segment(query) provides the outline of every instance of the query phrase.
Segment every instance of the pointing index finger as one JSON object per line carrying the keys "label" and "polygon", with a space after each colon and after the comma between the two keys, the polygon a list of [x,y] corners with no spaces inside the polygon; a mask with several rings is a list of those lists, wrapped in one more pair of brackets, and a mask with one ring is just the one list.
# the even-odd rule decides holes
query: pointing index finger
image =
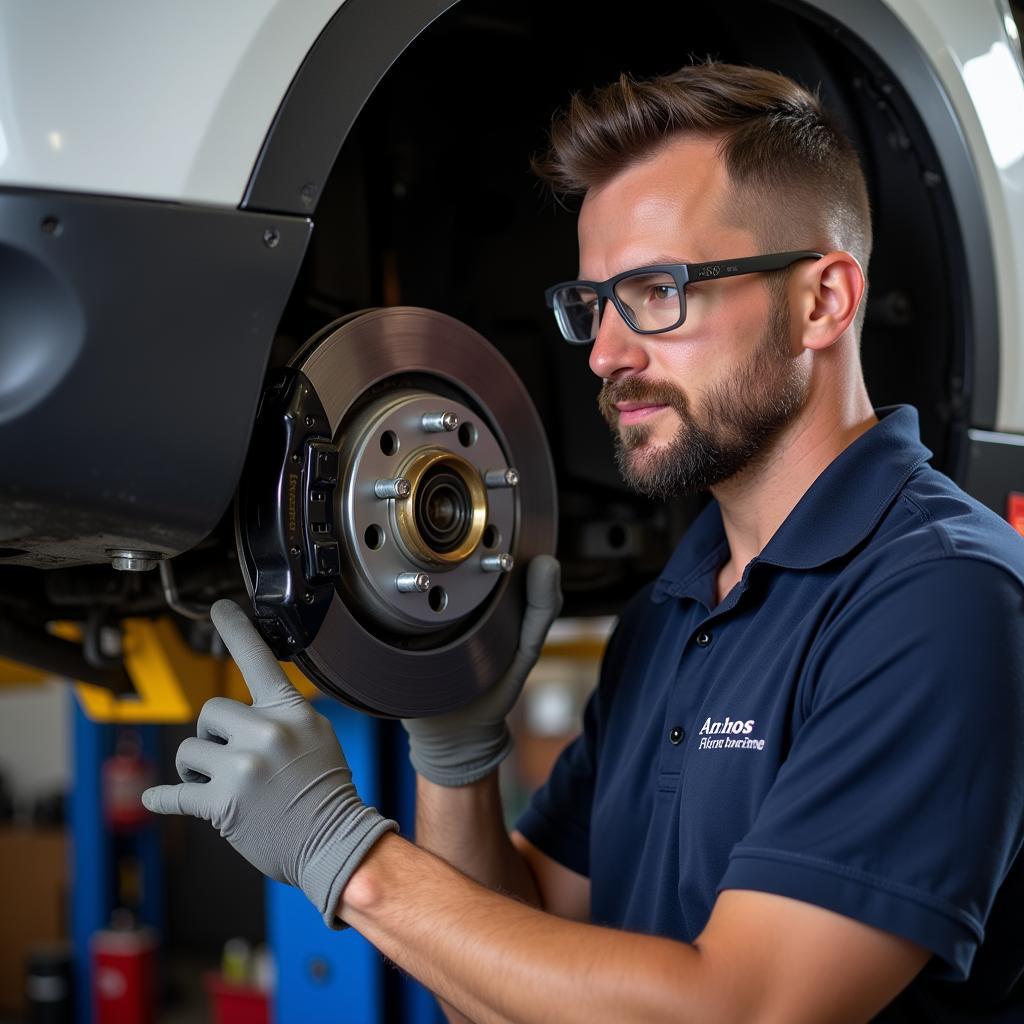
{"label": "pointing index finger", "polygon": [[255,703],[264,705],[285,699],[298,698],[298,693],[282,671],[273,653],[239,606],[233,601],[223,599],[215,602],[211,609],[211,619],[240,670]]}

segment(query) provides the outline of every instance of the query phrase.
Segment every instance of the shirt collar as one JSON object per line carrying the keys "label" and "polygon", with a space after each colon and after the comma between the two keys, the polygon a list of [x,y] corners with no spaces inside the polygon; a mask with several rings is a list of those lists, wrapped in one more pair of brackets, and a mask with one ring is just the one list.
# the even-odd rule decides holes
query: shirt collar
{"label": "shirt collar", "polygon": [[[811,569],[846,554],[873,530],[911,474],[933,455],[920,441],[918,411],[908,404],[875,409],[879,421],[839,454],[814,481],[756,559],[758,563],[798,569]],[[718,502],[712,501],[690,526],[655,585],[651,598],[658,603],[670,596],[699,596],[687,592],[697,586],[703,592],[702,579],[723,563],[727,545]]]}
{"label": "shirt collar", "polygon": [[728,546],[718,502],[713,499],[699,514],[686,531],[654,587],[651,596],[652,601],[659,603],[670,597],[693,597],[709,606],[707,598],[707,578],[712,571],[718,569],[728,556]]}

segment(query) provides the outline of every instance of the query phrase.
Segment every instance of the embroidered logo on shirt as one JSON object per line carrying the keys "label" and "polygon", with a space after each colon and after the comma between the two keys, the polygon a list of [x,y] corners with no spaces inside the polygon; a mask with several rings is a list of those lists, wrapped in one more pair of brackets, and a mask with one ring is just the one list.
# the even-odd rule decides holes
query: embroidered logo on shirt
{"label": "embroidered logo on shirt", "polygon": [[747,749],[764,750],[765,739],[751,736],[756,723],[754,719],[740,720],[733,720],[727,717],[722,721],[716,721],[708,717],[699,732],[699,749]]}

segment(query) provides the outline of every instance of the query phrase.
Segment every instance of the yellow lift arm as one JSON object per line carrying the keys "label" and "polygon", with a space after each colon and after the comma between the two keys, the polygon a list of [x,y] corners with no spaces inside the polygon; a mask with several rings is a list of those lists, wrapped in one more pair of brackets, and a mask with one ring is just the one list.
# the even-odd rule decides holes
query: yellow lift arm
{"label": "yellow lift arm", "polygon": [[[103,687],[83,682],[74,683],[85,714],[94,721],[125,723],[185,723],[195,719],[206,700],[221,694],[249,704],[250,698],[240,672],[232,659],[200,654],[190,648],[170,618],[155,620],[136,618],[123,620],[122,627],[124,667],[135,688],[135,694],[115,694]],[[33,683],[52,678],[52,674],[0,658],[0,683]],[[294,664],[282,662],[282,667],[297,689],[308,698],[319,692]],[[75,623],[59,623],[53,631],[65,639],[80,640],[80,630]]]}

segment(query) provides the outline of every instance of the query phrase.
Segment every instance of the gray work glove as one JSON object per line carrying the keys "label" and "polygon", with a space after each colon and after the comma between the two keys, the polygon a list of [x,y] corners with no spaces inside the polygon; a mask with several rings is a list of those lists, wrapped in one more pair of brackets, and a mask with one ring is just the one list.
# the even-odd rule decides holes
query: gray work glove
{"label": "gray work glove", "polygon": [[220,696],[206,702],[198,719],[197,736],[186,738],[177,749],[176,768],[184,784],[156,786],[145,791],[142,799],[149,811],[192,815],[210,821],[242,856],[269,877],[301,888],[332,929],[344,926],[334,915],[342,890],[366,853],[383,834],[399,827],[362,803],[351,780],[351,773],[332,727],[291,684],[272,653],[238,605],[221,599],[210,610],[213,622],[238,665],[254,700],[251,706]]}
{"label": "gray work glove", "polygon": [[496,768],[512,749],[512,742],[505,719],[517,700],[527,677],[537,660],[549,629],[561,610],[560,565],[552,556],[542,555],[531,560],[527,572],[527,605],[522,624],[519,647],[510,667],[498,683],[464,708],[437,716],[402,720],[410,741],[410,759],[417,773],[431,781],[444,786],[464,786],[483,778]]}

